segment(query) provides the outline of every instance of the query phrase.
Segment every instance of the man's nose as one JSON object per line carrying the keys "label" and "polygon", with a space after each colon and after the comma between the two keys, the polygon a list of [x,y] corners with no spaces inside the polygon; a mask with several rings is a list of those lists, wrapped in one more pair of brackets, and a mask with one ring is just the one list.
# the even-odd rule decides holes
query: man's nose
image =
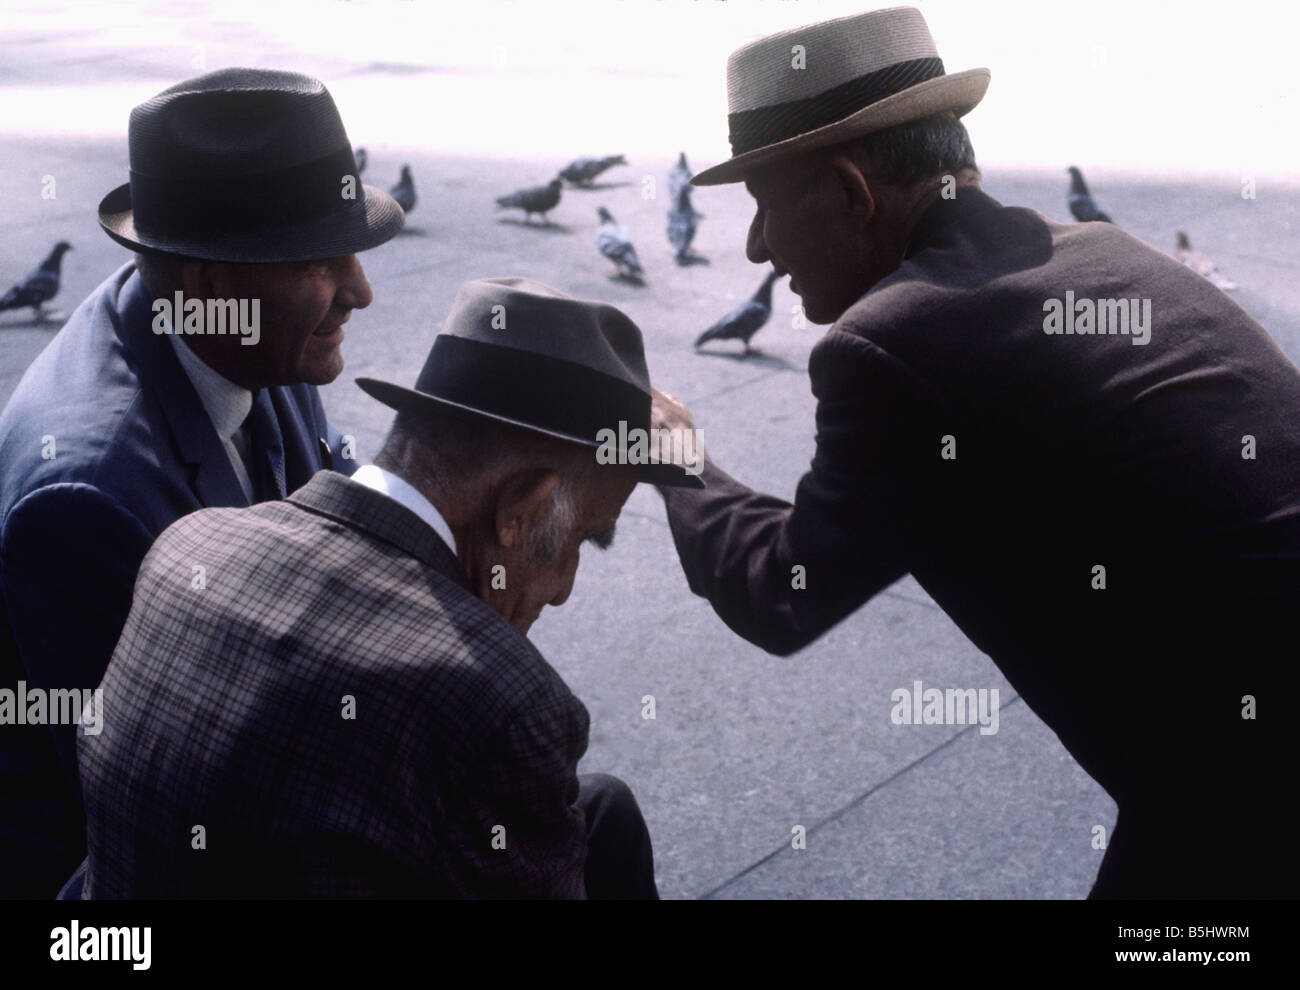
{"label": "man's nose", "polygon": [[367,307],[373,300],[373,292],[358,256],[354,254],[338,259],[341,268],[336,296],[336,304],[342,308],[359,309]]}
{"label": "man's nose", "polygon": [[765,263],[771,259],[763,237],[763,226],[761,209],[756,211],[748,232],[746,250],[747,256],[751,262],[758,264]]}

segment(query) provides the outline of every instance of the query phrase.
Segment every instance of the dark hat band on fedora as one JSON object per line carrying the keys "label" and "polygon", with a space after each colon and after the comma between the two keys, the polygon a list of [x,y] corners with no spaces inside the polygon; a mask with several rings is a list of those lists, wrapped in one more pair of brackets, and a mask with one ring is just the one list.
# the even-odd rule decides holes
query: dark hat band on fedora
{"label": "dark hat band on fedora", "polygon": [[904,61],[858,77],[810,98],[730,113],[728,117],[730,142],[733,155],[739,155],[836,122],[870,105],[924,81],[945,75],[943,63],[939,57],[923,57]]}
{"label": "dark hat band on fedora", "polygon": [[[649,429],[651,404],[647,394],[635,386],[591,368],[561,358],[446,334],[435,339],[432,355],[415,386],[415,391],[512,421],[524,422],[577,441],[597,445],[597,434],[606,427],[617,430],[620,419],[631,428]],[[482,368],[491,367],[491,382],[482,382]],[[582,403],[573,402],[575,394],[585,397]]]}
{"label": "dark hat band on fedora", "polygon": [[340,209],[343,177],[351,175],[357,199],[364,198],[351,148],[345,145],[330,154],[298,165],[241,176],[190,178],[130,173],[130,203],[137,231],[146,233],[182,228],[191,237],[228,234],[237,231],[255,231],[307,223],[327,217]]}
{"label": "dark hat band on fedora", "polygon": [[641,481],[662,485],[702,488],[697,439],[670,435],[672,450],[652,449],[664,435],[651,433],[651,389],[640,329],[625,313],[605,303],[574,298],[530,278],[510,277],[473,280],[462,285],[413,387],[366,377],[355,381],[369,395],[396,410],[453,408],[592,449],[596,463],[633,465]]}

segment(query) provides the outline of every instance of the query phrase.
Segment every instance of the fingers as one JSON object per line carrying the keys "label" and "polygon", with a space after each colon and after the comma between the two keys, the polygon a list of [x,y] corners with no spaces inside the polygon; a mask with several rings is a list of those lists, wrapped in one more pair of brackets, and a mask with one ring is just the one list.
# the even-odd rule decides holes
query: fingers
{"label": "fingers", "polygon": [[664,429],[694,429],[693,417],[688,407],[669,393],[652,388],[652,400],[651,421],[653,427]]}

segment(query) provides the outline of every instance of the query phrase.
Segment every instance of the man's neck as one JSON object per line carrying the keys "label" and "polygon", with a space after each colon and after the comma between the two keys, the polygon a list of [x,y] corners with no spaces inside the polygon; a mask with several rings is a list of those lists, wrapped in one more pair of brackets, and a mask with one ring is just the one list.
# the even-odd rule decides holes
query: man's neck
{"label": "man's neck", "polygon": [[946,174],[933,177],[918,184],[910,193],[900,226],[903,233],[902,242],[905,246],[909,242],[921,218],[935,202],[942,198],[954,198],[955,189],[966,188],[980,188],[980,175],[977,170],[968,168],[960,170],[954,174]]}

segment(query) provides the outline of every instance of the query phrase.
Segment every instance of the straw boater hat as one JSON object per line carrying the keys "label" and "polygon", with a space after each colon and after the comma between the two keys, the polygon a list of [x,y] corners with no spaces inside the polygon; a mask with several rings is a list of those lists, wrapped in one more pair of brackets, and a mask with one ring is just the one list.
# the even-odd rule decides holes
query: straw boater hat
{"label": "straw boater hat", "polygon": [[989,84],[990,72],[985,67],[947,75],[922,14],[914,8],[896,7],[831,20],[770,35],[732,52],[727,65],[728,117],[732,158],[693,177],[694,186],[743,181],[745,171],[799,153],[831,145],[947,110],[962,116],[979,104]]}

